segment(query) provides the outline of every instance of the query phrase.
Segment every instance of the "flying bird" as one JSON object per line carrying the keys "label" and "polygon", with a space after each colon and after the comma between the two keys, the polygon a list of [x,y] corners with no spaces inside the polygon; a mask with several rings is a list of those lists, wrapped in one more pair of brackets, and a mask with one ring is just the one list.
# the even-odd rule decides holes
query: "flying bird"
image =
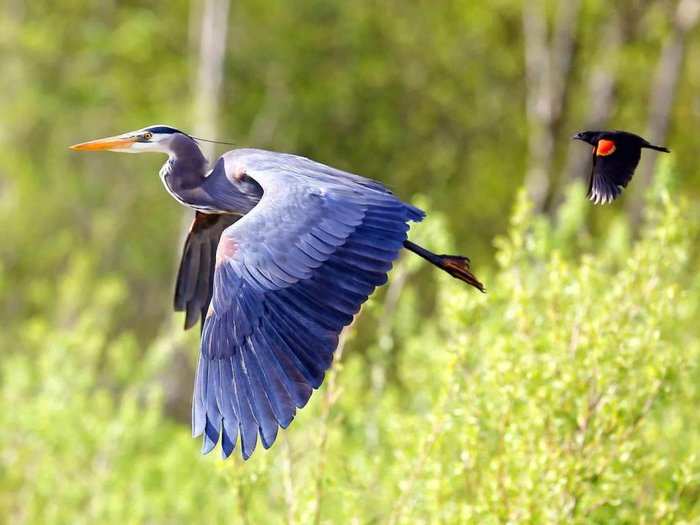
{"label": "flying bird", "polygon": [[381,183],[295,155],[252,149],[235,149],[224,154],[210,168],[195,138],[170,126],[156,125],[119,135],[74,145],[71,149],[80,151],[157,152],[169,155],[159,174],[166,190],[180,203],[196,211],[185,242],[175,287],[174,308],[185,313],[185,329],[202,321],[200,351],[193,396],[192,420],[193,436],[203,435],[202,453],[209,453],[220,440],[223,457],[229,457],[239,439],[242,458],[249,459],[259,439],[267,449],[275,442],[279,427],[286,428],[320,385],[331,362],[343,327],[347,326],[376,287],[386,283],[388,272],[403,247],[453,276],[483,291],[484,287],[471,272],[468,257],[437,255],[407,240],[410,221],[422,221],[425,212],[400,200]]}
{"label": "flying bird", "polygon": [[629,183],[640,160],[642,147],[663,152],[671,153],[666,147],[654,145],[638,135],[623,131],[584,131],[576,134],[571,138],[587,142],[593,146],[592,159],[592,166],[587,197],[596,204],[604,204],[614,201],[621,193],[623,188]]}

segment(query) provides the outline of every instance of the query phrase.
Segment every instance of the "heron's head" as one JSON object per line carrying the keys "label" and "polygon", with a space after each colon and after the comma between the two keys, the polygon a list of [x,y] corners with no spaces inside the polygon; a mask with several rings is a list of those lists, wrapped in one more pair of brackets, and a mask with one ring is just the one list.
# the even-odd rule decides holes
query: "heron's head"
{"label": "heron's head", "polygon": [[135,131],[129,132],[119,135],[98,139],[70,146],[70,149],[81,151],[109,151],[133,153],[151,152],[170,153],[171,149],[170,147],[171,143],[175,137],[181,135],[188,138],[188,135],[175,128],[164,125],[153,125]]}
{"label": "heron's head", "polygon": [[598,131],[583,131],[579,132],[572,136],[572,140],[578,140],[586,142],[592,145],[596,145],[599,138],[602,132]]}

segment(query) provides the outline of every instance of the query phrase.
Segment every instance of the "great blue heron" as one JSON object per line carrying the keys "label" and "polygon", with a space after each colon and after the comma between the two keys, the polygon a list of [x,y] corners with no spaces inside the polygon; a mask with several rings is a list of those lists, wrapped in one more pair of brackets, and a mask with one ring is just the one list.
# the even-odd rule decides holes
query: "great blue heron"
{"label": "great blue heron", "polygon": [[663,152],[670,153],[668,148],[651,144],[645,139],[633,133],[622,131],[583,131],[574,135],[572,139],[587,142],[593,146],[592,155],[592,164],[587,197],[596,204],[606,204],[616,199],[631,180],[641,157],[641,149],[645,148]]}
{"label": "great blue heron", "polygon": [[166,189],[177,201],[197,211],[186,240],[177,279],[174,303],[176,310],[185,312],[185,329],[193,326],[201,316],[203,325],[193,400],[192,423],[194,437],[203,434],[203,453],[210,452],[221,438],[222,455],[229,457],[240,434],[242,457],[247,460],[255,449],[258,433],[265,449],[274,443],[279,427],[286,428],[321,383],[333,357],[342,328],[347,326],[375,288],[387,281],[387,274],[403,246],[455,277],[483,291],[483,286],[471,272],[467,257],[437,255],[407,240],[408,221],[422,221],[425,212],[401,201],[380,183],[297,156],[254,149],[233,149],[219,158],[211,170],[194,137],[169,126],[155,125],[124,134],[74,145],[70,149],[83,151],[160,152],[170,156],[159,172]]}

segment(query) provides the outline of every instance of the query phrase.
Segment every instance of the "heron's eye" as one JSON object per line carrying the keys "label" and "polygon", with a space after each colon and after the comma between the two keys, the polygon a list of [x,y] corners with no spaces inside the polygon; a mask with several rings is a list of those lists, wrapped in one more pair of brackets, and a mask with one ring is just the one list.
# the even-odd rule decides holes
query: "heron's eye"
{"label": "heron's eye", "polygon": [[150,132],[145,132],[142,136],[143,139],[147,141],[151,139],[153,136],[154,135]]}

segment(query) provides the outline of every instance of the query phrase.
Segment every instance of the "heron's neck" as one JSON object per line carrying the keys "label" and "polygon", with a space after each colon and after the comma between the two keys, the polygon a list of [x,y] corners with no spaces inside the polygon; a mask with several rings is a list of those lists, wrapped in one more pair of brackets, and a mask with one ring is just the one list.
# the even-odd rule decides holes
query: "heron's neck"
{"label": "heron's neck", "polygon": [[177,197],[180,192],[191,190],[200,186],[205,179],[208,163],[196,142],[188,136],[181,134],[176,134],[170,142],[169,158],[161,169],[160,174],[167,189]]}

